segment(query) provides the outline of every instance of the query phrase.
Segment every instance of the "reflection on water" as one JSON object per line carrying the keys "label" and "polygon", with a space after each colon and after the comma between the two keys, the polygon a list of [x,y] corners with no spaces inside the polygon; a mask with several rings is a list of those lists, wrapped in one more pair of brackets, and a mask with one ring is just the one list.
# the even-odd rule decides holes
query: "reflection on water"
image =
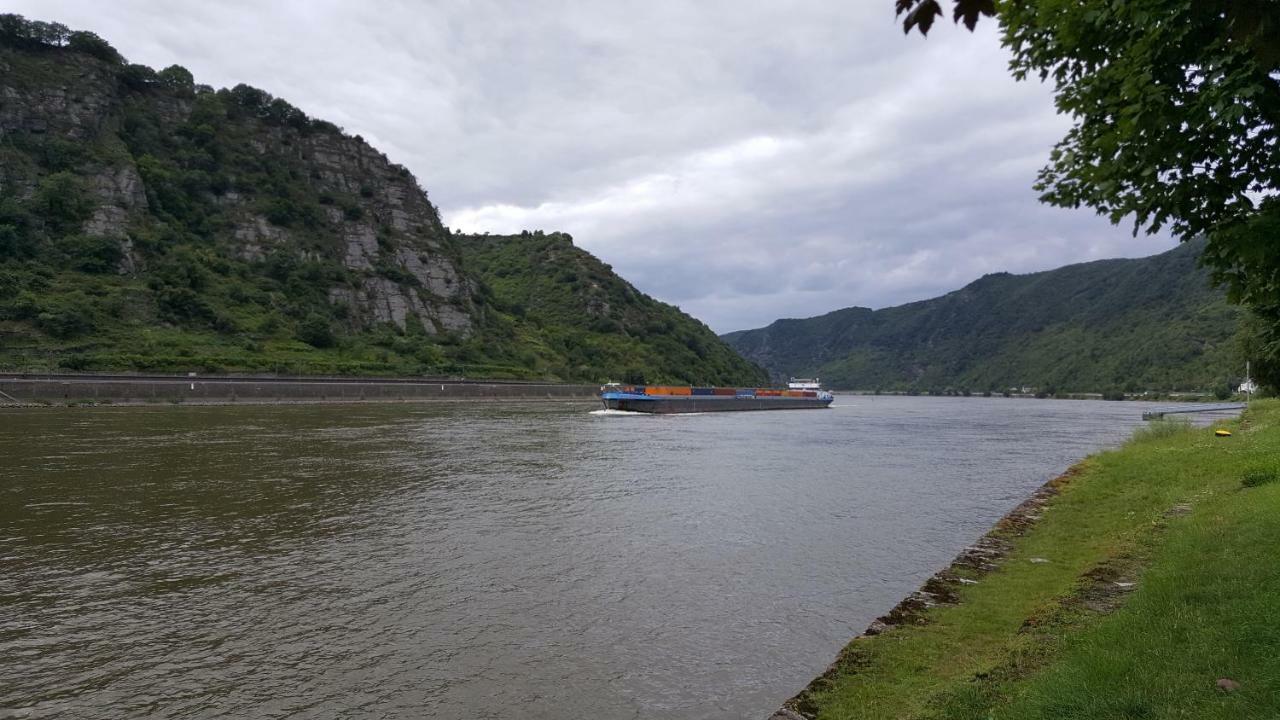
{"label": "reflection on water", "polygon": [[344,714],[413,718],[760,718],[825,667],[839,647],[1042,482],[1091,450],[1123,440],[1144,409],[1137,403],[847,397],[831,410],[662,416],[593,411],[590,404],[195,407],[38,410],[0,413],[0,714],[24,717],[332,717]]}

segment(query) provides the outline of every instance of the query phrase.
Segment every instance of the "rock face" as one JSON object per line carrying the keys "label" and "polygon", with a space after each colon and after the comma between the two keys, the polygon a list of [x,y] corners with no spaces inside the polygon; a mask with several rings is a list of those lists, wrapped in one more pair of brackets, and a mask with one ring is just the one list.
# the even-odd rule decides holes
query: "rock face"
{"label": "rock face", "polygon": [[0,132],[7,135],[14,132],[45,134],[66,140],[91,141],[101,133],[118,105],[118,97],[113,90],[116,85],[116,71],[109,64],[69,53],[43,53],[39,60],[57,81],[52,83],[30,82],[29,68],[33,58],[9,56],[0,60]]}
{"label": "rock face", "polygon": [[[28,152],[9,152],[0,175],[0,195],[29,199],[43,179],[58,169],[76,174],[90,200],[81,227],[82,235],[115,239],[119,244],[119,272],[129,275],[147,272],[148,258],[138,248],[137,238],[185,223],[181,230],[205,237],[226,258],[255,264],[282,257],[301,263],[326,263],[334,269],[327,297],[343,306],[341,323],[354,333],[383,322],[433,335],[449,333],[464,337],[473,331],[483,311],[475,301],[480,286],[456,262],[458,255],[437,211],[411,174],[362,140],[293,111],[286,121],[272,122],[279,106],[263,93],[172,87],[126,66],[56,47],[21,50],[0,48],[0,140]],[[303,208],[307,214],[300,220],[277,209]],[[46,159],[55,152],[67,155],[50,166]],[[151,254],[163,254],[165,247],[152,242]]]}
{"label": "rock face", "polygon": [[500,242],[451,234],[414,176],[363,140],[245,84],[218,90],[196,84],[190,72],[176,65],[159,71],[129,63],[97,36],[0,13],[0,368],[190,372],[246,371],[343,375],[418,375],[599,381],[646,377],[653,381],[705,384],[760,384],[764,374],[738,356],[702,323],[641,293],[565,236],[535,232]]}

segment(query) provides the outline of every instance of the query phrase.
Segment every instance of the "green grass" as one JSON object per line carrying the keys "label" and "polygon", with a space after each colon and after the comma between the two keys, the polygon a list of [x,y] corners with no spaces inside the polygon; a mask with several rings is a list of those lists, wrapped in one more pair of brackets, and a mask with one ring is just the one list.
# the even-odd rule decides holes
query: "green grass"
{"label": "green grass", "polygon": [[1190,428],[1188,420],[1175,418],[1153,420],[1138,428],[1133,434],[1133,443],[1176,436],[1186,432]]}
{"label": "green grass", "polygon": [[[946,718],[950,719],[1049,718],[1280,718],[1280,513],[1280,483],[1241,483],[1280,456],[1280,401],[1255,402],[1230,438],[1218,438],[1208,429],[1167,424],[1140,434],[1123,448],[1092,457],[1081,464],[1028,533],[1013,540],[1012,550],[998,569],[956,589],[961,602],[928,610],[927,624],[900,627],[849,644],[833,672],[799,699],[798,708],[820,718]],[[1219,677],[1239,682],[1239,690],[1228,693],[1216,687]],[[1136,583],[1130,591],[1115,583]]]}

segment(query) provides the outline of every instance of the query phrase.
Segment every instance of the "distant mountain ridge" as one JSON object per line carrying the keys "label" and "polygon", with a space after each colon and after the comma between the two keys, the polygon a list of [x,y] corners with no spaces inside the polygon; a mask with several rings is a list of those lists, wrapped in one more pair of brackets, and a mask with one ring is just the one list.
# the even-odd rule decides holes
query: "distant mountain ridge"
{"label": "distant mountain ridge", "polygon": [[981,391],[1023,387],[1065,392],[1214,389],[1241,373],[1235,335],[1241,311],[1227,303],[1222,292],[1210,286],[1207,273],[1196,262],[1204,244],[1195,241],[1149,258],[1101,260],[1025,275],[993,273],[942,297],[879,310],[851,307],[808,319],[781,319],[763,328],[728,333],[721,337],[745,357],[766,368],[776,380],[792,375],[820,375],[827,386],[846,389],[939,391],[947,389]]}

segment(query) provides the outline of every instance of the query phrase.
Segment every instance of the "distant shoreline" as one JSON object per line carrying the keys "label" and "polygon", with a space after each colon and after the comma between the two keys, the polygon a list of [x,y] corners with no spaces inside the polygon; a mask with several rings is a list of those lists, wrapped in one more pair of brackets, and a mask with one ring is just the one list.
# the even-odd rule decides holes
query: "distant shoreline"
{"label": "distant shoreline", "polygon": [[228,375],[39,374],[11,373],[0,375],[0,407],[31,407],[97,405],[133,406],[167,404],[212,405],[249,404],[382,403],[460,401],[500,401],[595,400],[597,385],[451,378],[376,378]]}
{"label": "distant shoreline", "polygon": [[[952,393],[937,393],[919,392],[836,389],[831,391],[839,395],[874,396],[960,397],[971,398],[1032,399],[1133,401],[1179,402],[1222,402],[1227,400],[1214,397],[1209,393],[1185,391],[1124,393],[1122,397],[1111,397],[1099,392],[1062,392],[1050,394],[1030,393],[971,392],[966,394],[960,392]],[[1234,395],[1230,398],[1240,397]]]}
{"label": "distant shoreline", "polygon": [[[525,400],[596,400],[598,389],[596,384],[575,384],[540,381],[449,377],[378,377],[229,374],[42,373],[0,372],[0,408],[97,405],[119,405],[124,406],[169,404],[216,405],[245,404],[380,403],[443,401]],[[853,396],[986,397],[1022,399],[1108,400],[1102,393],[1058,393],[1047,397],[1031,393],[919,393],[847,389],[833,391],[838,395]],[[1123,399],[1186,402],[1211,401],[1215,398],[1201,394],[1175,392],[1156,394],[1127,393]]]}

